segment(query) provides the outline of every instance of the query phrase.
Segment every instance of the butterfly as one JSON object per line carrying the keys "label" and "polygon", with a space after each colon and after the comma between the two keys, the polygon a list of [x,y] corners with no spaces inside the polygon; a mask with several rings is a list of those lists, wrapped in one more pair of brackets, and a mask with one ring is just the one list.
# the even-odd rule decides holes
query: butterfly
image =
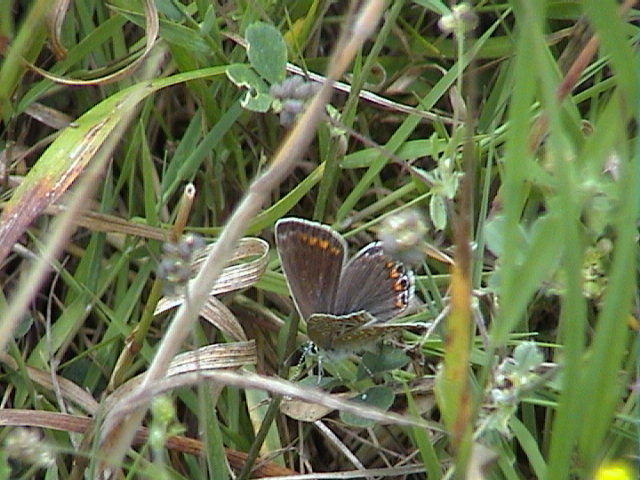
{"label": "butterfly", "polygon": [[323,351],[355,351],[377,341],[390,333],[404,329],[399,325],[391,325],[384,323],[406,312],[414,296],[414,275],[402,263],[393,259],[384,252],[380,242],[374,242],[364,247],[351,259],[347,261],[347,244],[343,237],[329,226],[297,218],[285,218],[278,221],[275,229],[278,254],[290,291],[299,314],[307,322],[307,333],[311,341]]}

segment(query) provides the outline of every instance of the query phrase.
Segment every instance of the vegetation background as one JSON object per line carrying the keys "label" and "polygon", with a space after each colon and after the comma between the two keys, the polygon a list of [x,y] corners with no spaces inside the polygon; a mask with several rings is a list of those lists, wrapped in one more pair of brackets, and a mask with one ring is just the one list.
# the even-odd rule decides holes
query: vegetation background
{"label": "vegetation background", "polygon": [[[361,10],[381,8],[384,18],[357,17],[357,6],[342,2],[83,1],[13,0],[0,2],[0,141],[4,188],[0,235],[2,297],[0,304],[1,387],[0,478],[84,478],[106,467],[103,461],[126,456],[112,467],[132,478],[246,478],[308,474],[307,478],[636,478],[639,451],[637,237],[640,179],[636,133],[640,105],[635,1],[483,1],[464,6],[433,0],[365,2]],[[382,349],[343,359],[322,359],[320,379],[317,359],[293,354],[304,341],[305,323],[298,323],[273,246],[273,225],[287,215],[333,224],[355,250],[409,208],[422,212],[429,227],[427,253],[416,267],[419,308],[402,322],[429,326],[429,337],[410,329]],[[169,309],[167,284],[186,278],[198,239],[181,237],[184,231],[196,232],[209,243],[228,221],[227,229],[268,240],[247,239],[217,283],[207,309],[184,342],[168,342],[172,314],[153,317],[156,308]],[[316,132],[314,120],[291,124],[316,87],[297,97],[269,88],[283,81],[287,73],[312,72],[319,85],[328,70],[339,73],[337,90]],[[173,349],[185,352],[171,367],[169,379],[145,384],[135,397],[136,376]],[[117,435],[138,425],[133,418],[117,426],[128,406],[155,399],[132,448]],[[367,28],[372,32],[353,59],[348,48]],[[313,139],[309,148],[291,148],[291,137]],[[256,213],[242,220],[231,213],[248,206]],[[455,268],[441,260],[452,255]]]}

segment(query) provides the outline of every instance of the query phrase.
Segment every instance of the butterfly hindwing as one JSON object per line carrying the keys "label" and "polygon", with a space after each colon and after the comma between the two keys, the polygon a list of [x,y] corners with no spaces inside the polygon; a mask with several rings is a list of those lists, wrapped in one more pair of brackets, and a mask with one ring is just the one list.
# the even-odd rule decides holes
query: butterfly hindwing
{"label": "butterfly hindwing", "polygon": [[361,311],[339,316],[324,314],[314,314],[307,320],[307,333],[311,341],[322,350],[337,352],[352,352],[368,346],[391,334],[403,331],[406,326],[398,325],[392,325],[376,323],[376,319],[365,311]]}
{"label": "butterfly hindwing", "polygon": [[333,313],[341,274],[346,258],[346,245],[343,238],[328,226],[317,223],[295,218],[286,218],[278,221],[275,228],[277,248],[280,260],[290,291],[300,315],[306,320],[314,313]]}
{"label": "butterfly hindwing", "polygon": [[312,342],[323,350],[332,350],[336,348],[336,344],[340,344],[340,339],[357,329],[374,321],[373,317],[366,311],[360,311],[351,313],[347,315],[338,316],[329,314],[318,313],[311,315],[307,322],[307,335]]}
{"label": "butterfly hindwing", "polygon": [[367,312],[379,322],[385,322],[405,312],[414,294],[414,281],[413,274],[400,262],[394,260],[384,253],[380,242],[367,245],[354,256],[347,264],[342,272],[335,304],[335,314],[340,315],[363,310]]}

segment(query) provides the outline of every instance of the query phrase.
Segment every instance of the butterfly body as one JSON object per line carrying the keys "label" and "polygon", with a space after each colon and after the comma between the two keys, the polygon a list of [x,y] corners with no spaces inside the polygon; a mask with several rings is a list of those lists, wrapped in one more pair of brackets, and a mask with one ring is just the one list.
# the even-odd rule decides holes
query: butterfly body
{"label": "butterfly body", "polygon": [[278,252],[288,285],[298,311],[307,324],[307,333],[312,342],[324,350],[356,350],[402,328],[385,322],[405,312],[410,304],[414,291],[413,274],[400,262],[394,260],[384,253],[380,243],[371,243],[359,251],[354,257],[347,261],[347,249],[345,240],[329,226],[296,218],[287,218],[276,222],[276,239]]}

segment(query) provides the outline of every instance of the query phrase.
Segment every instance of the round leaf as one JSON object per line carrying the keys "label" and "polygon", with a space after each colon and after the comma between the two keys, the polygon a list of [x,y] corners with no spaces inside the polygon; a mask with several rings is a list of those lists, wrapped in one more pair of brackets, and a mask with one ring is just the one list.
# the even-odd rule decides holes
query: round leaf
{"label": "round leaf", "polygon": [[[361,403],[367,406],[378,408],[384,410],[388,410],[393,403],[395,396],[391,388],[383,386],[374,386],[358,396],[351,399],[354,402]],[[340,417],[344,423],[357,427],[366,428],[375,424],[375,421],[368,419],[346,412],[340,412]]]}
{"label": "round leaf", "polygon": [[372,376],[381,373],[401,368],[409,362],[409,358],[404,351],[384,344],[378,352],[367,352],[363,355],[362,360],[359,366],[357,378],[360,379]]}
{"label": "round leaf", "polygon": [[248,57],[251,65],[259,75],[271,84],[280,82],[285,79],[287,56],[287,51],[285,43],[279,31],[271,25],[262,22],[258,22],[249,26],[246,31],[245,36],[248,45],[247,50]]}

